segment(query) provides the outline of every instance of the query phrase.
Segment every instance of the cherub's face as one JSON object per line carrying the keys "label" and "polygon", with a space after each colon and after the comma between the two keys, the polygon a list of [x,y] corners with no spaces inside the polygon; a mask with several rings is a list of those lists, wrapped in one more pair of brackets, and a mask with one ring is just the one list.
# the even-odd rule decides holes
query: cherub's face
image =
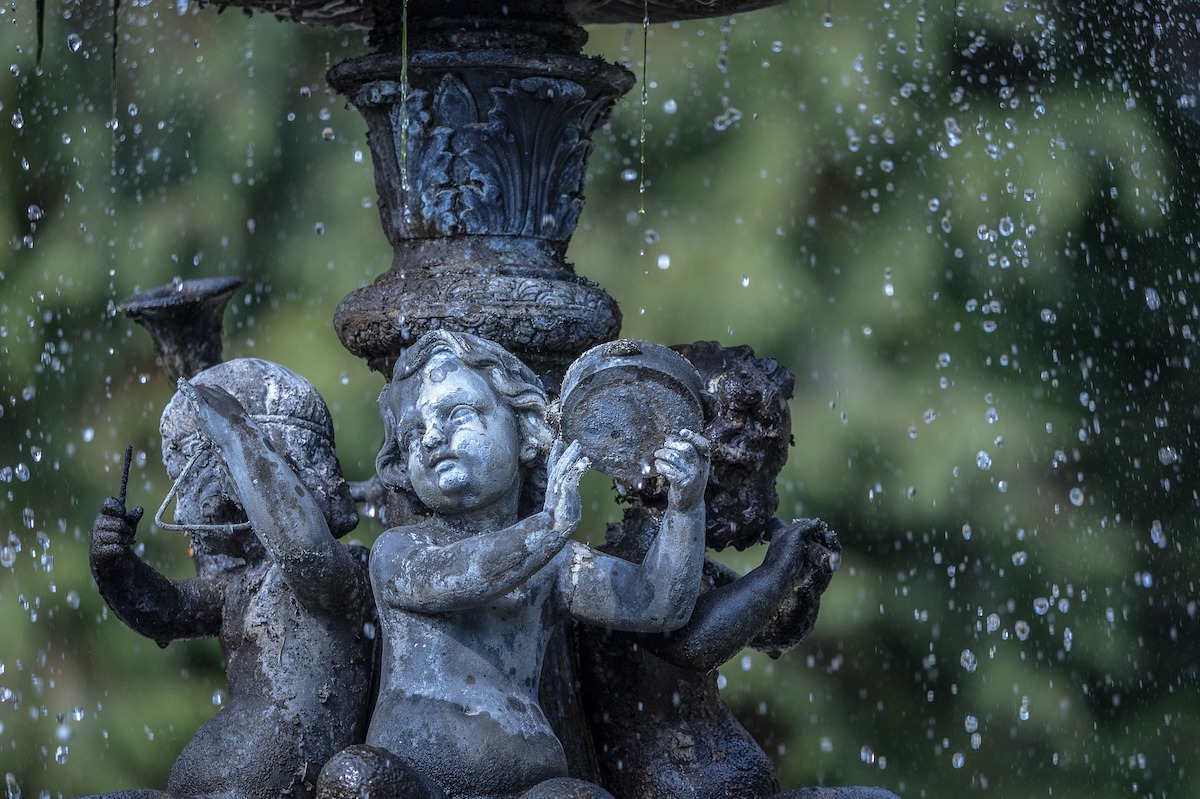
{"label": "cherub's face", "polygon": [[400,445],[406,459],[409,480],[418,499],[433,511],[443,513],[463,513],[490,509],[503,500],[516,498],[520,491],[519,430],[512,410],[499,399],[484,378],[449,353],[436,354],[410,380],[419,381],[407,391],[400,412]]}
{"label": "cherub's face", "polygon": [[212,446],[196,429],[179,430],[179,434],[172,439],[164,439],[164,461],[169,475],[174,481],[173,490],[177,504],[174,516],[174,524],[193,529],[214,525],[236,524],[245,522],[245,515],[235,498],[231,477]]}

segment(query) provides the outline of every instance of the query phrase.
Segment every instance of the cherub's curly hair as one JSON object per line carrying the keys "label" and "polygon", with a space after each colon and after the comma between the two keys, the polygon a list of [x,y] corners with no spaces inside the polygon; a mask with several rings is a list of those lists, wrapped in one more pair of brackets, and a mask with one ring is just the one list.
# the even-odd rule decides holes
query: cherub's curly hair
{"label": "cherub's curly hair", "polygon": [[546,490],[546,459],[555,437],[546,421],[547,399],[539,379],[525,364],[494,342],[470,334],[436,330],[428,332],[402,352],[396,362],[391,380],[380,393],[379,406],[385,429],[385,442],[376,459],[377,474],[388,488],[403,492],[419,513],[430,513],[414,494],[407,470],[407,455],[401,444],[403,432],[400,428],[399,410],[409,378],[416,374],[438,353],[447,353],[483,377],[500,400],[511,409],[518,424],[520,462],[523,468],[519,514],[523,518],[542,509]]}

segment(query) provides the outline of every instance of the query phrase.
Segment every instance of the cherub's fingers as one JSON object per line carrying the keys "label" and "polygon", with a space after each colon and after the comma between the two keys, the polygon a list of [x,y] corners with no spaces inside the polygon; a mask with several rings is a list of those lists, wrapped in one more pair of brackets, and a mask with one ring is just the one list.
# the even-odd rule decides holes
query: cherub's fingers
{"label": "cherub's fingers", "polygon": [[710,455],[711,447],[710,442],[701,434],[686,428],[680,430],[679,437],[690,444],[702,455],[706,457]]}

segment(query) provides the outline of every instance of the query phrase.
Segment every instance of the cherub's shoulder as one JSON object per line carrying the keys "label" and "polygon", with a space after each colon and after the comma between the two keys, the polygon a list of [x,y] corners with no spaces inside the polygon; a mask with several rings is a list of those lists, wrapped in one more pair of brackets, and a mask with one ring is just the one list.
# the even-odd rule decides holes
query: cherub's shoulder
{"label": "cherub's shoulder", "polygon": [[427,523],[418,523],[390,528],[382,533],[373,544],[371,551],[373,555],[434,545],[438,542],[434,536],[435,531],[433,526]]}

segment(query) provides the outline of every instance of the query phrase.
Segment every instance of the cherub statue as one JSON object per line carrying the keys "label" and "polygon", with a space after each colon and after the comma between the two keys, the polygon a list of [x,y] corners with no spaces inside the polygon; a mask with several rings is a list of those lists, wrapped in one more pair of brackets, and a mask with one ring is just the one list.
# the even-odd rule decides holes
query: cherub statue
{"label": "cherub statue", "polygon": [[[588,464],[576,443],[555,442],[546,421],[546,397],[535,374],[497,344],[469,335],[434,330],[403,352],[379,401],[387,439],[377,459],[377,471],[389,487],[406,492],[429,514],[425,521],[388,530],[376,541],[371,554],[371,579],[379,606],[383,652],[379,695],[366,743],[331,763],[322,777],[320,796],[383,796],[385,791],[354,783],[372,768],[389,787],[408,780],[405,796],[486,797],[608,797],[601,788],[567,777],[566,757],[537,700],[546,640],[563,616],[611,629],[661,633],[686,623],[696,600],[702,565],[707,444],[699,434],[682,429],[655,452],[654,467],[669,486],[660,524],[648,538],[644,559],[636,563],[604,554],[570,539],[581,518],[578,483]],[[412,772],[406,779],[395,778],[396,765]]]}
{"label": "cherub statue", "polygon": [[[257,359],[237,359],[215,365],[184,381],[162,415],[163,461],[174,484],[159,513],[159,526],[189,532],[198,576],[177,583],[152,569],[132,550],[142,508],[126,509],[123,496],[105,501],[92,529],[89,561],[100,592],[114,613],[130,628],[164,646],[176,639],[218,636],[227,664],[228,702],[198,730],[174,763],[167,785],[172,797],[311,798],[319,771],[331,754],[364,739],[374,659],[374,613],[364,549],[342,545],[336,540],[357,525],[357,515],[335,455],[332,423],[326,405],[310,382],[277,364]],[[172,495],[178,496],[174,525],[160,520]],[[117,796],[153,796],[160,792],[123,792]]]}
{"label": "cherub statue", "polygon": [[[779,501],[774,482],[786,459],[791,433],[787,403],[793,388],[793,376],[773,360],[756,359],[748,347],[727,349],[709,341],[676,348],[697,368],[717,408],[704,433],[711,444],[711,469],[706,494],[708,546],[719,549],[733,543],[738,549],[770,539],[763,564],[742,577],[706,560],[702,590],[688,624],[665,637],[580,628],[581,684],[603,785],[621,799],[707,799],[711,797],[762,799],[780,790],[773,763],[719,699],[715,670],[749,645],[776,657],[800,642],[813,627],[822,591],[828,586],[841,550],[835,535],[816,519],[785,523],[773,517]],[[621,486],[631,504],[621,523],[610,525],[604,551],[635,562],[645,554],[665,504],[650,480],[641,486]]]}

